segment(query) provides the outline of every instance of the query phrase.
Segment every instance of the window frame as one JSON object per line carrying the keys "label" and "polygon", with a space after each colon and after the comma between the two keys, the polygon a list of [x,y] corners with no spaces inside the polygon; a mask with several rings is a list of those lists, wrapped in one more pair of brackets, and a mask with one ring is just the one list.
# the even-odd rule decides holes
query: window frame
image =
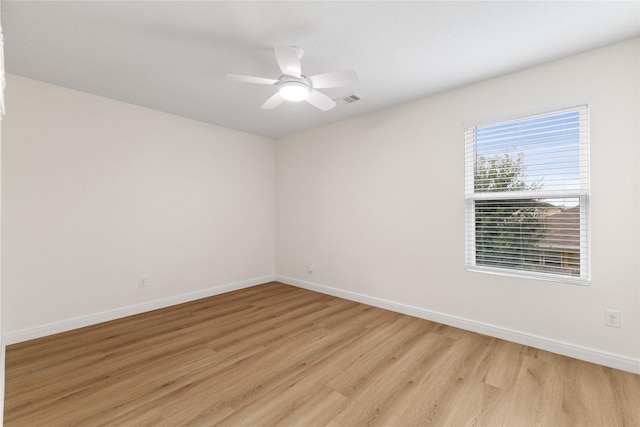
{"label": "window frame", "polygon": [[[464,126],[465,136],[465,264],[467,271],[481,272],[486,273],[582,285],[589,285],[591,277],[590,262],[591,245],[590,236],[590,161],[589,156],[590,134],[590,109],[588,103],[572,107],[551,110],[535,114],[522,114],[510,119],[496,120],[491,120]],[[545,198],[571,198],[579,200],[580,212],[580,238],[579,249],[580,271],[579,276],[565,274],[505,267],[499,267],[477,264],[476,255],[476,201],[489,200],[543,199]],[[578,189],[568,189],[480,192],[475,192],[475,173],[477,161],[477,129],[481,128],[519,122],[549,116],[558,115],[569,112],[578,112],[584,125],[579,128],[585,132],[580,134],[579,141],[579,166],[580,184]]]}

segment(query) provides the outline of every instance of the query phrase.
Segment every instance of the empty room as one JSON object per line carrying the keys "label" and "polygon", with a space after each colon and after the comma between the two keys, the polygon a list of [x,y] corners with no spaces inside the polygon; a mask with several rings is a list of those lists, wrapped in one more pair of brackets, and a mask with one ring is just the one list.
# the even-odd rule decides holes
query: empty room
{"label": "empty room", "polygon": [[640,1],[0,1],[1,215],[1,424],[9,426],[450,426],[640,426]]}

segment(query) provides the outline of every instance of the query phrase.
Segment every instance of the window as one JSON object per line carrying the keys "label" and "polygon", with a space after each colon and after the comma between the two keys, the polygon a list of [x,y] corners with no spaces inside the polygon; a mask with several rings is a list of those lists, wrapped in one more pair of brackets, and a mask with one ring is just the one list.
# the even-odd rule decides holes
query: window
{"label": "window", "polygon": [[589,243],[588,220],[589,187],[588,142],[589,117],[587,105],[575,108],[503,122],[471,127],[465,129],[466,209],[466,265],[469,270],[499,273],[584,284],[589,282]]}

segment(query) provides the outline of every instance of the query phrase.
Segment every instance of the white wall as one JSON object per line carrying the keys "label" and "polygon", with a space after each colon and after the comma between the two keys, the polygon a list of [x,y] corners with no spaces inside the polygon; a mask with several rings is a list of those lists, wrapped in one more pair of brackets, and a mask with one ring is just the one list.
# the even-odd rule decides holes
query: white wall
{"label": "white wall", "polygon": [[[1,270],[1,256],[0,259],[0,407],[4,408],[4,401],[5,393],[4,395],[5,383],[5,354],[4,325],[3,319],[4,315],[2,311],[2,293]],[[0,152],[1,152],[2,142],[2,122],[0,117]],[[0,426],[4,425],[3,424],[4,409],[0,414]],[[0,214],[0,227],[1,225],[1,212]],[[1,164],[1,153],[0,154],[0,166]],[[1,184],[0,186],[0,196],[1,194]],[[1,165],[0,167],[0,176],[1,174]],[[1,56],[4,52],[0,52]],[[0,178],[0,185],[2,181]],[[1,237],[1,230],[0,235]],[[0,247],[1,249],[1,242]]]}
{"label": "white wall", "polygon": [[[4,408],[4,395],[5,373],[5,355],[4,328],[1,297],[2,293],[1,270],[1,256],[0,259],[0,407]],[[0,84],[3,86],[0,86],[0,115],[4,116],[5,111],[4,104],[5,97],[4,92],[5,75],[4,64],[4,45],[2,29],[0,26]],[[0,116],[0,152],[2,145],[2,137],[1,133],[2,127],[2,117]],[[4,410],[0,414],[0,426],[3,426],[3,420]],[[1,184],[2,180],[0,178],[0,197],[1,195]],[[0,214],[0,229],[1,227],[1,212]],[[0,233],[0,248],[1,246],[1,231]],[[0,156],[0,166],[1,164],[1,154]],[[1,165],[0,167],[0,177],[1,175]]]}
{"label": "white wall", "polygon": [[[9,74],[6,93],[8,112],[3,121],[2,174],[2,290],[4,330],[15,341],[20,332],[49,325],[78,326],[73,319],[104,320],[95,313],[122,314],[125,307],[153,307],[152,301],[176,302],[178,296],[214,293],[219,289],[252,284],[274,277],[274,144],[273,140],[182,118]],[[147,275],[148,288],[138,288],[138,275]]]}
{"label": "white wall", "polygon": [[[276,143],[276,271],[278,279],[327,292],[415,312],[440,320],[449,321],[557,350],[602,361],[609,358],[622,367],[640,372],[639,212],[639,144],[640,138],[639,43],[636,39],[381,111],[281,139]],[[591,155],[592,285],[582,286],[468,272],[464,268],[464,148],[463,131],[465,123],[545,111],[586,103],[591,105]],[[608,308],[622,311],[622,329],[604,327],[604,310]],[[309,275],[306,265],[313,260],[316,270]]]}

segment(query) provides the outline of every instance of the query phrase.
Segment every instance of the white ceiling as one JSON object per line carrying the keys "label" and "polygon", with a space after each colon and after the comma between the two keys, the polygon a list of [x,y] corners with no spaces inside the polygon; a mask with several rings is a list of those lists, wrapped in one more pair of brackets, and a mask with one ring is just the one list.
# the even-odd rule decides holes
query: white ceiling
{"label": "white ceiling", "polygon": [[[271,137],[279,137],[521,69],[640,35],[640,2],[588,1],[459,2],[455,1],[393,2],[344,1],[298,2],[95,1],[73,2],[49,1],[2,1],[1,8],[5,47],[5,67],[8,72],[230,128]],[[354,87],[322,90],[334,99],[355,92],[363,100],[322,112],[305,103],[286,103],[274,110],[262,110],[260,106],[275,91],[275,87],[244,84],[224,79],[226,73],[249,74],[277,79],[280,74],[272,49],[273,44],[295,45],[304,48],[303,73],[307,75],[354,68],[361,79]]]}

